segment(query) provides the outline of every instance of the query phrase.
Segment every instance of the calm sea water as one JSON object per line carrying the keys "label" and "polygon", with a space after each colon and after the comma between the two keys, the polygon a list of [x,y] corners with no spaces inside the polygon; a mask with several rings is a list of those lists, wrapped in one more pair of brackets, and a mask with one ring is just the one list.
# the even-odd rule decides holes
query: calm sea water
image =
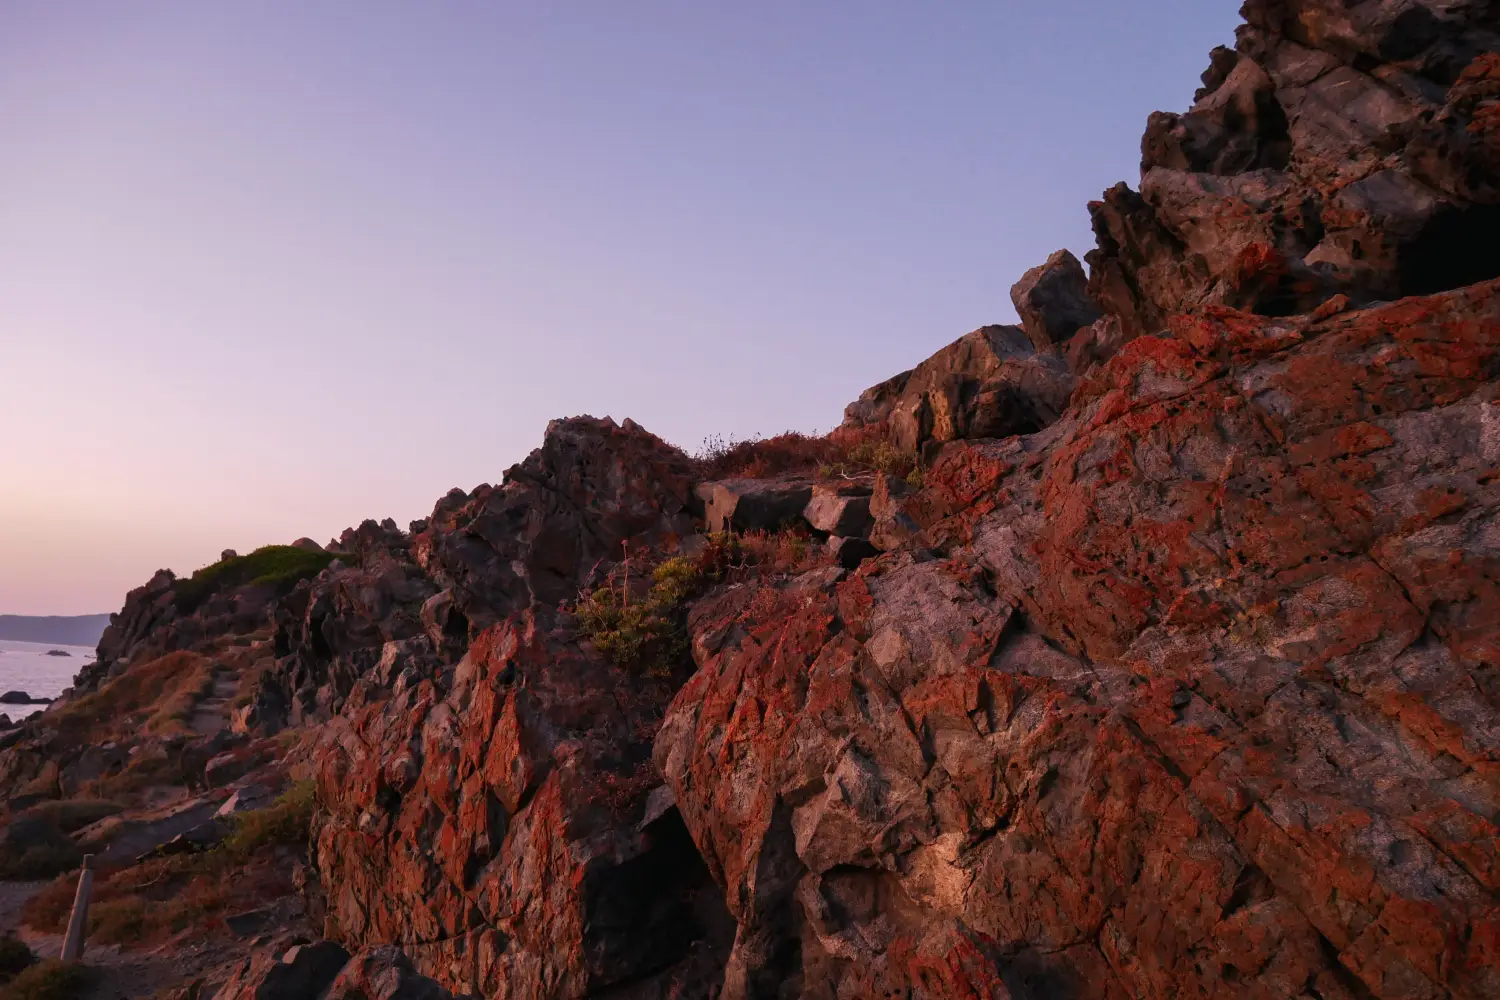
{"label": "calm sea water", "polygon": [[[87,647],[41,644],[0,639],[0,692],[23,691],[35,697],[55,697],[72,684],[73,678],[81,667],[94,659],[94,649]],[[35,707],[0,705],[0,714],[8,714],[13,720],[24,717],[44,706]],[[53,657],[45,654],[54,649],[69,652],[69,657]]]}

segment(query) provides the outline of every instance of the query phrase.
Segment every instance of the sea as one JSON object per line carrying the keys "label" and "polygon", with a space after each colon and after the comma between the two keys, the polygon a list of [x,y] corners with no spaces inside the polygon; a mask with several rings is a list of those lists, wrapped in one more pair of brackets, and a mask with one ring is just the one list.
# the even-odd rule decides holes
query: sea
{"label": "sea", "polygon": [[[95,650],[89,647],[35,643],[0,639],[0,692],[22,691],[35,697],[54,698],[71,685],[74,677],[81,667],[95,658]],[[0,713],[15,719],[22,718],[41,710],[44,706],[0,705]],[[67,657],[47,655],[51,649],[69,653]]]}

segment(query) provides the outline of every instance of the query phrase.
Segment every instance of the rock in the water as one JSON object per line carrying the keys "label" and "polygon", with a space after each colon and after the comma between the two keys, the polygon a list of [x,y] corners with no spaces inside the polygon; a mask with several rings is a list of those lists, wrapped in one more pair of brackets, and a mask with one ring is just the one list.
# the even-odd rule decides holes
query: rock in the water
{"label": "rock in the water", "polygon": [[42,698],[35,698],[25,692],[19,691],[8,691],[0,695],[0,704],[15,705],[49,704],[52,699]]}
{"label": "rock in the water", "polygon": [[1078,259],[1067,250],[1059,250],[1050,257],[1046,263],[1030,270],[1011,288],[1011,298],[1027,335],[1038,349],[1067,344],[1081,330],[1090,326],[1101,317],[1101,311],[1089,296],[1086,276]]}
{"label": "rock in the water", "polygon": [[46,652],[46,655],[50,657],[60,657],[64,658],[71,657],[72,654],[64,650],[53,649]]}

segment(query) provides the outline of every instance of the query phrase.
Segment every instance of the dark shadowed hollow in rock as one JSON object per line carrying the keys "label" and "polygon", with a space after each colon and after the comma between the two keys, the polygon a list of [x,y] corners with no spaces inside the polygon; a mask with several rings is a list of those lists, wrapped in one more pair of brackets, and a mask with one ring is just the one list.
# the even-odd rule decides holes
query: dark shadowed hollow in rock
{"label": "dark shadowed hollow in rock", "polygon": [[1466,208],[1450,208],[1442,210],[1429,221],[1414,240],[1400,248],[1398,255],[1399,284],[1403,295],[1429,295],[1500,277],[1500,205],[1482,205]]}

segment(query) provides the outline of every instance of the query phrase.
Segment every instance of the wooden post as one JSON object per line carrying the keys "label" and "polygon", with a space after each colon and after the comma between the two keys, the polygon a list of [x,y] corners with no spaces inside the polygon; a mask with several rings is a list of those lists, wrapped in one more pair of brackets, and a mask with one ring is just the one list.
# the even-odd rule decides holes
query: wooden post
{"label": "wooden post", "polygon": [[83,861],[72,911],[62,949],[61,956],[62,961],[80,961],[83,955],[87,926],[87,915],[93,877],[92,863],[94,855],[85,855]]}

